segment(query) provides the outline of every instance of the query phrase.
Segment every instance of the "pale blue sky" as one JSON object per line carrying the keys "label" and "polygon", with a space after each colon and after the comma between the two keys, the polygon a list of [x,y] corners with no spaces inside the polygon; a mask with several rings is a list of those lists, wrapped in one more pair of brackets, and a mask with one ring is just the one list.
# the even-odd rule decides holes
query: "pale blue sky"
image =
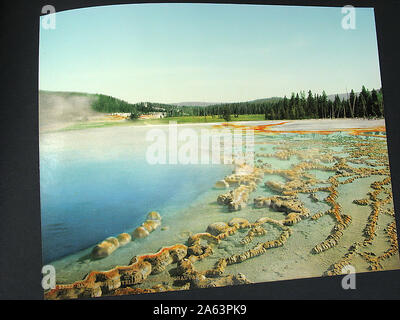
{"label": "pale blue sky", "polygon": [[56,29],[40,29],[40,74],[39,87],[43,90],[73,91],[108,94],[134,103],[142,101],[165,102],[197,101],[220,102],[243,101],[274,96],[289,95],[293,92],[310,89],[314,92],[343,93],[353,88],[358,92],[363,84],[368,88],[377,88],[381,87],[376,35],[373,8],[356,8],[356,30],[344,30],[341,26],[342,17],[341,8],[243,5],[191,4],[134,4],[97,7],[60,12],[56,14]]}

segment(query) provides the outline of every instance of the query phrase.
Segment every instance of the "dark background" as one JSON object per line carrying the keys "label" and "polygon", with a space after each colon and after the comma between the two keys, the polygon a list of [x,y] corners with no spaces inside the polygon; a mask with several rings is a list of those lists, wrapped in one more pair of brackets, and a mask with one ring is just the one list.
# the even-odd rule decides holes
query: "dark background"
{"label": "dark background", "polygon": [[[41,287],[41,248],[38,125],[38,58],[39,16],[44,5],[51,4],[59,11],[91,6],[130,3],[135,1],[86,1],[78,0],[14,1],[8,0],[0,3],[0,43],[1,53],[0,68],[1,72],[0,101],[1,136],[0,177],[0,299],[43,299],[43,291]],[[357,274],[357,290],[342,290],[341,285],[342,276],[280,281],[241,286],[150,294],[103,299],[130,299],[134,300],[173,299],[365,299],[400,299],[400,270]],[[400,1],[324,1],[195,1],[200,2],[273,4],[287,5],[336,6],[352,5],[356,7],[375,7],[375,12],[382,82],[384,98],[390,162],[397,226],[399,225],[400,157],[399,143],[400,129],[400,114],[397,110],[399,65],[399,46],[398,41]]]}

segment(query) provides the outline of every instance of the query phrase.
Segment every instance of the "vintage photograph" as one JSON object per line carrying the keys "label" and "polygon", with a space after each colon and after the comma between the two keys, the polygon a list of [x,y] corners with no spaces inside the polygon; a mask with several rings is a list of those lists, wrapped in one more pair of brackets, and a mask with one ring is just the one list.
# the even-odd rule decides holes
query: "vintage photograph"
{"label": "vintage photograph", "polygon": [[383,91],[381,80],[374,12],[373,8],[221,4],[183,4],[161,3],[100,6],[56,12],[40,17],[39,60],[39,111],[40,189],[43,266],[48,272],[43,279],[44,297],[49,300],[128,295],[248,284],[264,282],[400,269],[400,265],[386,135]]}

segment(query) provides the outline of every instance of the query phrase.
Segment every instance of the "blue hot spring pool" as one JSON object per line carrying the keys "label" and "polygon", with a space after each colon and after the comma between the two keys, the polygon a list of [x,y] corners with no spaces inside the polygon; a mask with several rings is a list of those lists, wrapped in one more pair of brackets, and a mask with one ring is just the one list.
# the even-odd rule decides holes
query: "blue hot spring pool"
{"label": "blue hot spring pool", "polygon": [[108,237],[127,231],[131,231],[143,222],[148,212],[154,210],[164,214],[175,214],[213,186],[216,181],[222,178],[231,171],[231,167],[223,165],[150,165],[145,158],[147,147],[151,142],[146,141],[145,136],[148,129],[140,127],[115,127],[107,128],[40,134],[40,172],[43,258],[45,264],[94,245]]}

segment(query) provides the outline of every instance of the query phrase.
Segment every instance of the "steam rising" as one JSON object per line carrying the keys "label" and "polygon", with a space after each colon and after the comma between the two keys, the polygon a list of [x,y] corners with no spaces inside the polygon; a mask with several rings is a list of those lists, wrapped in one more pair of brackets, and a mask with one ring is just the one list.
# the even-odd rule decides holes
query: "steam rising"
{"label": "steam rising", "polygon": [[39,125],[40,131],[59,129],[77,122],[88,121],[103,116],[103,114],[92,110],[91,103],[95,97],[93,96],[89,96],[69,95],[64,93],[50,92],[39,92]]}

